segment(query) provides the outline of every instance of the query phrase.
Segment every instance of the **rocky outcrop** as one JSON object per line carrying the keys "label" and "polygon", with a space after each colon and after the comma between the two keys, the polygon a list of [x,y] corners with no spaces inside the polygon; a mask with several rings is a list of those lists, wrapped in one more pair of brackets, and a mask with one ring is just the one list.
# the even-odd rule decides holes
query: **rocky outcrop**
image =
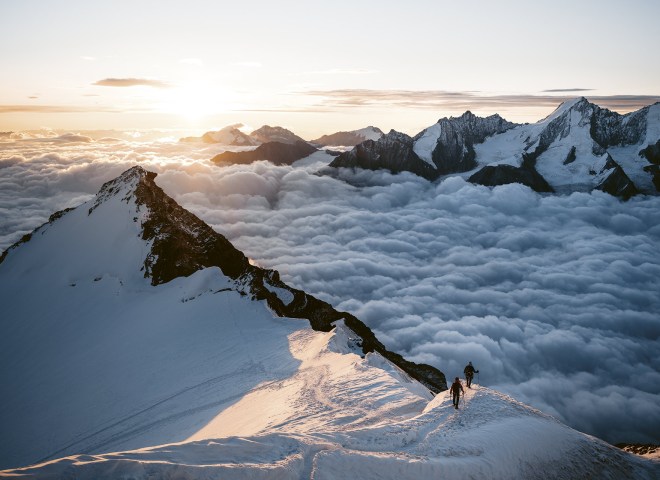
{"label": "rocky outcrop", "polygon": [[294,144],[298,142],[304,142],[306,141],[289,130],[278,126],[273,127],[265,125],[250,133],[250,137],[254,139],[257,143],[263,144],[272,142],[276,142],[288,144]]}
{"label": "rocky outcrop", "polygon": [[261,145],[254,150],[239,152],[224,152],[212,158],[211,161],[218,165],[247,164],[260,160],[266,160],[276,165],[289,165],[298,160],[306,157],[317,151],[318,149],[303,141],[293,144],[274,142],[266,143]]}
{"label": "rocky outcrop", "polygon": [[594,189],[600,190],[622,199],[627,200],[633,196],[640,193],[634,184],[621,167],[616,163],[612,157],[608,154],[606,163],[599,173],[605,177]]}
{"label": "rocky outcrop", "polygon": [[501,164],[502,165],[486,166],[470,177],[468,181],[472,183],[488,186],[495,186],[513,183],[520,183],[540,193],[548,193],[554,191],[544,178],[532,168],[519,167],[515,167],[511,165]]}
{"label": "rocky outcrop", "polygon": [[[433,129],[433,136],[438,136],[431,153],[431,159],[437,170],[437,176],[453,173],[457,173],[469,171],[477,167],[476,156],[474,145],[481,143],[487,138],[493,135],[505,132],[517,125],[505,120],[497,114],[484,118],[478,117],[469,111],[458,117],[444,118],[439,120],[437,124],[421,132],[413,138],[415,143],[432,133],[428,130]],[[425,155],[416,147],[416,152],[420,155]]]}
{"label": "rocky outcrop", "polygon": [[590,110],[590,133],[595,142],[603,148],[620,145],[634,145],[643,141],[647,128],[647,115],[650,107],[646,107],[634,112],[624,115],[605,109],[590,103],[583,97],[580,101]]}
{"label": "rocky outcrop", "polygon": [[652,181],[656,191],[660,192],[660,139],[654,144],[650,144],[639,152],[639,156],[647,159],[650,164],[643,167],[644,171],[652,176]]}
{"label": "rocky outcrop", "polygon": [[639,152],[639,156],[645,158],[652,164],[656,165],[660,165],[660,139],[654,144],[650,144]]}
{"label": "rocky outcrop", "polygon": [[413,139],[405,134],[392,130],[377,141],[369,140],[358,144],[350,151],[343,153],[330,163],[329,167],[340,168],[359,168],[371,170],[385,169],[395,173],[408,171],[431,180],[437,178],[437,173],[432,167],[418,157],[413,150]]}
{"label": "rocky outcrop", "polygon": [[421,132],[413,138],[393,130],[376,141],[365,141],[355,146],[353,150],[343,154],[330,164],[331,167],[340,167],[361,168],[374,170],[386,169],[394,173],[409,171],[430,180],[434,180],[445,174],[469,171],[476,167],[474,145],[482,142],[486,138],[496,133],[506,131],[515,125],[496,115],[485,118],[476,117],[470,111],[457,118],[443,118],[435,125]]}

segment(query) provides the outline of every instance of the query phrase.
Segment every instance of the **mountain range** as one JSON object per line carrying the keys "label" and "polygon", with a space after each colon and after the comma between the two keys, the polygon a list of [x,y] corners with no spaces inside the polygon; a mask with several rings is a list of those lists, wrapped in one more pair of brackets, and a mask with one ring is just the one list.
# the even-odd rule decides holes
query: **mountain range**
{"label": "mountain range", "polygon": [[540,192],[567,192],[600,190],[626,199],[638,193],[655,194],[660,186],[658,151],[660,147],[660,102],[625,115],[598,107],[583,97],[562,103],[551,115],[534,124],[513,124],[496,115],[481,118],[468,111],[459,117],[443,118],[413,137],[393,130],[377,140],[368,140],[343,153],[330,163],[330,167],[341,168],[385,169],[394,172],[408,171],[431,180],[451,175],[460,175],[475,183],[492,186],[510,183],[522,183]]}
{"label": "mountain range", "polygon": [[[184,137],[180,139],[181,142],[192,143],[198,142],[209,143],[218,143],[233,146],[255,146],[272,142],[288,144],[294,144],[307,141],[284,127],[265,125],[253,131],[248,135],[241,131],[242,124],[234,124],[217,131],[208,131],[200,137]],[[338,132],[309,141],[309,143],[318,147],[329,146],[353,146],[367,140],[377,140],[384,134],[381,130],[372,126],[356,130]]]}
{"label": "mountain range", "polygon": [[260,268],[225,238],[167,196],[155,182],[156,175],[137,166],[104,184],[96,196],[80,206],[53,214],[49,220],[0,256],[0,301],[3,306],[0,341],[0,379],[5,393],[0,411],[0,467],[2,476],[23,475],[32,478],[327,478],[642,478],[657,478],[660,464],[628,453],[568,427],[546,415],[496,391],[479,386],[468,391],[459,410],[451,407],[444,374],[434,366],[412,363],[386,348],[359,319],[282,282],[277,271]]}

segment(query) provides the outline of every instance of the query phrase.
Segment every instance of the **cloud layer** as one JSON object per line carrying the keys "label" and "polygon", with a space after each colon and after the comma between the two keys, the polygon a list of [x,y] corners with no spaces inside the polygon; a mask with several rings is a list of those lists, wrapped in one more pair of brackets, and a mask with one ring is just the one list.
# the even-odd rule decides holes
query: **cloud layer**
{"label": "cloud layer", "polygon": [[[575,93],[588,91],[590,89],[575,88],[573,89],[552,89],[543,91],[547,93],[574,93],[570,95],[531,95],[527,94],[507,95],[489,95],[481,92],[430,90],[384,90],[362,89],[313,90],[301,93],[320,98],[320,107],[331,108],[375,106],[393,108],[409,108],[458,111],[487,109],[494,110],[505,108],[534,107],[556,107],[559,103],[575,98]],[[660,101],[660,96],[646,95],[613,95],[609,96],[589,96],[589,100],[603,107],[624,112],[636,110],[650,104]]]}
{"label": "cloud layer", "polygon": [[480,382],[508,393],[566,421],[571,426],[611,441],[659,442],[660,427],[660,257],[660,197],[639,197],[625,203],[600,192],[543,197],[518,184],[491,188],[470,185],[455,177],[434,184],[412,175],[364,171],[345,182],[350,172],[342,171],[336,179],[313,174],[331,158],[320,153],[294,167],[275,167],[263,161],[249,166],[218,168],[207,161],[223,147],[160,142],[139,142],[109,138],[87,142],[84,135],[63,135],[47,142],[36,137],[0,142],[0,249],[47,219],[53,211],[80,203],[93,195],[104,182],[137,163],[160,173],[157,182],[170,195],[222,233],[260,265],[278,269],[284,280],[358,316],[372,327],[385,344],[413,360],[434,364],[451,377],[460,375],[468,360],[480,370]]}

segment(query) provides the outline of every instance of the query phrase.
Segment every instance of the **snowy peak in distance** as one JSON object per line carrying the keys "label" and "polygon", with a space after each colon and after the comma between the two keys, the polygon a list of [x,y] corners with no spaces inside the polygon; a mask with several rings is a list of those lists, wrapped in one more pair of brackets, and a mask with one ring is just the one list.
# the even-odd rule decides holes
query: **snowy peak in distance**
{"label": "snowy peak in distance", "polygon": [[287,144],[295,144],[299,142],[304,142],[306,141],[288,129],[278,126],[272,127],[268,125],[265,125],[250,133],[250,137],[262,144],[273,142],[277,142]]}
{"label": "snowy peak in distance", "polygon": [[350,131],[341,131],[328,135],[324,135],[316,139],[310,141],[312,144],[325,147],[326,146],[353,146],[368,140],[375,141],[381,138],[384,134],[378,127],[369,126],[361,129]]}
{"label": "snowy peak in distance", "polygon": [[243,124],[235,124],[226,127],[218,131],[210,131],[205,133],[200,137],[185,137],[180,139],[180,142],[193,143],[199,142],[232,146],[256,146],[267,143],[276,142],[287,144],[293,144],[306,141],[289,130],[278,126],[273,127],[265,125],[254,131],[248,135],[241,131]]}
{"label": "snowy peak in distance", "polygon": [[200,137],[184,137],[179,140],[180,142],[189,143],[195,143],[200,142],[212,144],[218,143],[220,144],[234,146],[255,146],[261,143],[240,130],[243,126],[243,124],[238,124],[230,125],[217,131],[209,131],[205,133]]}
{"label": "snowy peak in distance", "polygon": [[464,172],[476,167],[474,145],[481,143],[490,136],[507,131],[517,125],[505,120],[497,114],[482,118],[467,111],[459,117],[442,118],[434,125],[424,130],[414,137],[414,152],[423,160],[436,170],[438,176],[446,174]]}

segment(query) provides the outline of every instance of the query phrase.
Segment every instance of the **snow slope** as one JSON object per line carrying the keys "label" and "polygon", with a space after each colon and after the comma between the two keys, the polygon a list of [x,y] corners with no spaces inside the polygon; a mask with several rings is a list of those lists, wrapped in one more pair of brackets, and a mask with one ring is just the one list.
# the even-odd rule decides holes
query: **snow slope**
{"label": "snow slope", "polygon": [[[518,126],[510,130],[488,138],[482,143],[475,146],[478,167],[471,171],[468,175],[487,165],[509,164],[518,167],[522,165],[525,154],[532,154],[539,148],[535,168],[557,192],[590,191],[595,188],[611,173],[604,168],[609,156],[619,165],[640,191],[653,194],[652,176],[642,169],[649,163],[639,156],[639,150],[660,139],[660,104],[655,104],[633,113],[621,116],[600,108],[590,103],[583,97],[562,103],[551,115],[536,123]],[[626,128],[632,131],[639,130],[636,140],[632,142],[620,138],[622,134],[602,120],[609,115],[618,117],[623,126],[619,130]],[[605,140],[614,143],[601,145],[594,136],[595,125],[606,131]],[[643,124],[638,127],[631,125],[636,117],[644,116]]]}
{"label": "snow slope", "polygon": [[[634,456],[600,441],[572,430],[547,416],[495,391],[476,386],[468,391],[460,409],[455,411],[446,395],[438,396],[423,409],[407,415],[373,418],[373,424],[365,426],[329,425],[329,433],[318,432],[314,423],[306,433],[287,433],[276,427],[252,436],[232,436],[214,439],[200,439],[119,453],[74,456],[4,473],[29,475],[39,478],[58,478],[72,474],[81,479],[109,476],[116,478],[199,478],[218,479],[245,478],[294,479],[307,478],[316,480],[354,478],[366,479],[437,478],[460,479],[478,478],[501,479],[570,479],[581,478],[624,479],[657,479],[660,463]],[[236,409],[227,415],[238,421],[254,411]]]}
{"label": "snow slope", "polygon": [[440,136],[442,126],[439,122],[422,131],[421,135],[415,142],[413,148],[414,152],[423,160],[428,163],[431,167],[435,168],[435,165],[432,159],[432,154],[435,147]]}
{"label": "snow slope", "polygon": [[[577,478],[657,478],[660,463],[636,457],[576,431],[512,399],[485,388],[470,390],[460,411],[453,410],[444,392],[434,396],[423,386],[378,353],[363,354],[363,339],[338,319],[332,331],[313,331],[306,320],[276,317],[265,302],[251,299],[245,278],[231,279],[214,266],[154,286],[141,267],[157,265],[152,257],[159,236],[146,241],[142,227],[155,217],[136,193],[145,172],[132,168],[116,181],[107,183],[96,198],[73,210],[55,216],[26,242],[10,250],[0,264],[0,303],[4,306],[0,326],[0,382],[5,393],[0,414],[0,469],[0,476],[26,475],[35,478],[348,478]],[[288,305],[296,299],[273,279],[268,289]]]}

